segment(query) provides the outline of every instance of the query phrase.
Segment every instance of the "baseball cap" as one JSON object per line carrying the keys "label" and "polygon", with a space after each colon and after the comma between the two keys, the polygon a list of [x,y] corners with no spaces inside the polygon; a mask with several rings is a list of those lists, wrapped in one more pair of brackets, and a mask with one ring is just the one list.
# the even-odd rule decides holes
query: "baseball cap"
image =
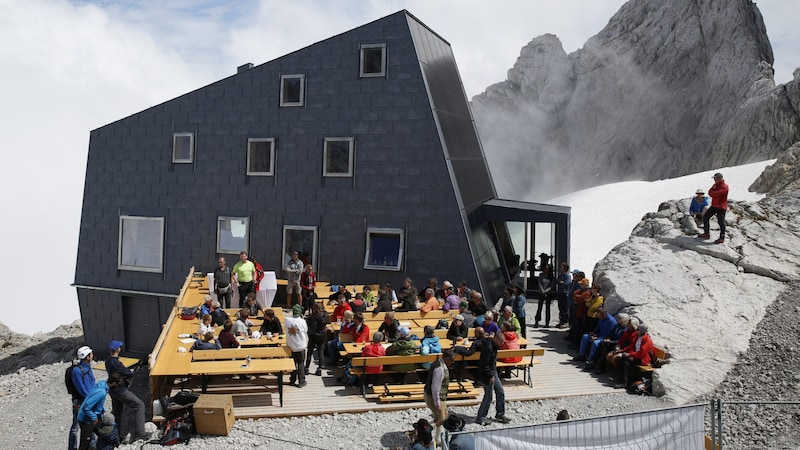
{"label": "baseball cap", "polygon": [[78,349],[77,354],[77,358],[81,360],[85,359],[87,357],[94,352],[92,350],[89,346],[83,346]]}
{"label": "baseball cap", "polygon": [[124,345],[123,341],[113,340],[109,343],[109,349],[113,351],[123,347]]}
{"label": "baseball cap", "polygon": [[712,178],[724,178],[722,174],[718,172],[714,174]]}
{"label": "baseball cap", "polygon": [[408,337],[410,334],[410,329],[407,327],[400,327],[398,330],[401,337]]}

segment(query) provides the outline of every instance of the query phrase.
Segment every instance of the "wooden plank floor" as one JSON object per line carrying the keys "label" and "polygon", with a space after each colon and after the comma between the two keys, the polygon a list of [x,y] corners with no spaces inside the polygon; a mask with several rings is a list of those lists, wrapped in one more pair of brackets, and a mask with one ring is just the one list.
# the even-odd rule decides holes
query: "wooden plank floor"
{"label": "wooden plank floor", "polygon": [[[359,390],[342,386],[335,379],[342,374],[342,369],[323,371],[323,377],[307,375],[308,386],[301,388],[284,385],[284,406],[280,408],[276,376],[267,376],[251,381],[212,379],[208,393],[233,394],[235,414],[237,418],[261,418],[327,414],[345,411],[358,412],[406,409],[410,406],[425,407],[424,402],[398,403],[378,403],[376,395],[369,392],[366,400],[361,397]],[[521,377],[503,381],[507,401],[524,401],[582,395],[602,394],[623,391],[610,387],[606,382],[607,376],[600,377],[580,370],[578,366],[570,361],[572,354],[567,352],[566,341],[561,338],[567,334],[565,330],[528,328],[528,338],[530,345],[545,348],[545,354],[532,369],[533,388],[526,386]],[[479,404],[481,397],[476,399],[448,401],[449,405],[462,405]],[[407,374],[405,382],[411,382],[417,375]],[[311,372],[317,368],[312,362]],[[199,387],[191,386],[198,392]]]}

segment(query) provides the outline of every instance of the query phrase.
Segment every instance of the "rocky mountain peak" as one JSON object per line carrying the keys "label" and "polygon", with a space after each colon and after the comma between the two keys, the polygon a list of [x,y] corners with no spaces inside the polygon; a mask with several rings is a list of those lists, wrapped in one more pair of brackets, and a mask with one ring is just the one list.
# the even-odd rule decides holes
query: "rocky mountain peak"
{"label": "rocky mountain peak", "polygon": [[472,100],[474,116],[501,196],[541,201],[564,192],[615,181],[673,177],[713,168],[774,158],[800,138],[798,108],[800,97],[796,80],[785,86],[775,86],[772,75],[773,54],[759,10],[750,0],[740,0],[722,3],[709,0],[637,1],[628,1],[599,33],[588,40],[582,48],[568,55],[556,36],[544,35],[533,39],[522,50],[506,81],[492,85]]}

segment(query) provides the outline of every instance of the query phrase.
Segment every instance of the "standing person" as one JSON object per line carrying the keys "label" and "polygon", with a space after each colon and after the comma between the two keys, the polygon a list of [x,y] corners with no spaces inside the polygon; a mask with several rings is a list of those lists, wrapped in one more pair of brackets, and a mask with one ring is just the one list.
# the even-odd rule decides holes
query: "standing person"
{"label": "standing person", "polygon": [[499,303],[500,303],[498,308],[496,303],[495,306],[498,311],[503,311],[506,306],[513,306],[514,301],[515,299],[515,295],[512,287],[508,286],[504,286],[503,295]]}
{"label": "standing person", "polygon": [[249,255],[249,260],[253,263],[255,270],[255,276],[253,292],[257,292],[260,288],[260,282],[264,279],[265,273],[263,267],[260,263],[258,263],[255,257]]}
{"label": "standing person", "polygon": [[[124,343],[117,340],[112,340],[109,345],[110,356],[105,363],[109,379],[112,374],[116,373],[120,375],[122,379],[121,383],[116,387],[110,388],[109,391],[112,401],[112,413],[117,420],[119,426],[123,423],[123,413],[125,406],[129,407],[133,414],[134,420],[134,429],[131,435],[130,442],[141,440],[150,440],[151,434],[146,432],[144,427],[145,421],[145,407],[143,401],[140,399],[129,389],[130,381],[133,376],[133,372],[122,363],[119,358]],[[121,426],[119,429],[120,436],[126,436],[127,433],[123,432]]]}
{"label": "standing person", "polygon": [[572,278],[569,271],[569,265],[565,262],[561,262],[559,270],[559,274],[556,280],[556,295],[559,313],[559,322],[557,326],[559,328],[565,327],[569,322],[569,308],[568,295],[572,282]]}
{"label": "standing person", "polygon": [[217,295],[217,299],[221,307],[226,308],[231,308],[232,295],[231,286],[231,281],[232,273],[230,268],[226,266],[226,261],[224,257],[220,257],[218,260],[218,266],[214,272],[214,281],[215,285],[214,290]]}
{"label": "standing person", "polygon": [[308,341],[307,354],[305,364],[305,372],[309,373],[310,364],[314,355],[314,349],[317,352],[318,366],[314,375],[321,376],[324,368],[324,349],[327,333],[327,324],[328,318],[326,312],[318,303],[314,303],[311,307],[309,316],[306,319],[308,330]]}
{"label": "standing person", "polygon": [[728,206],[727,198],[728,198],[729,187],[725,182],[722,173],[715,173],[713,177],[714,181],[714,185],[709,189],[708,193],[711,198],[711,205],[703,216],[704,233],[697,238],[706,239],[710,238],[709,231],[710,221],[713,216],[716,216],[720,230],[720,237],[714,243],[724,243],[726,226],[725,221],[725,217]]}
{"label": "standing person", "polygon": [[497,352],[504,341],[503,333],[498,333],[492,338],[488,338],[482,327],[477,327],[475,331],[475,339],[469,348],[455,347],[455,352],[468,357],[476,352],[480,353],[477,370],[475,374],[476,379],[484,384],[484,396],[480,405],[475,423],[486,426],[490,423],[486,418],[492,401],[492,391],[496,396],[496,413],[495,420],[502,423],[509,423],[510,419],[505,416],[505,400],[504,389],[496,371]]}
{"label": "standing person", "polygon": [[292,311],[292,317],[285,318],[284,322],[284,326],[287,332],[286,339],[286,343],[291,349],[296,369],[291,373],[289,384],[294,385],[295,381],[298,381],[298,387],[302,388],[307,385],[305,374],[305,362],[306,350],[308,346],[308,327],[306,321],[301,317],[302,313],[302,307],[298,304],[294,304]]}
{"label": "standing person", "polygon": [[449,376],[449,369],[452,365],[454,358],[454,354],[452,348],[443,350],[441,357],[431,364],[424,387],[424,399],[426,404],[431,411],[436,429],[436,437],[437,441],[440,433],[440,428],[448,416],[446,401],[450,379]]}
{"label": "standing person", "polygon": [[526,307],[527,300],[524,295],[524,291],[522,287],[518,285],[514,285],[515,299],[512,308],[514,315],[516,316],[519,323],[522,336],[526,337]]}
{"label": "standing person", "polygon": [[78,412],[78,420],[80,424],[80,429],[79,450],[89,450],[93,438],[94,428],[103,421],[102,418],[105,412],[104,406],[107,394],[110,389],[116,388],[122,384],[123,377],[118,373],[114,373],[109,376],[108,381],[100,381],[95,384],[82,403]]}
{"label": "standing person", "polygon": [[76,356],[78,360],[71,372],[71,380],[75,391],[72,396],[72,404],[73,420],[70,432],[68,445],[70,450],[76,450],[78,447],[80,428],[80,423],[78,419],[78,415],[81,405],[88,394],[94,388],[96,381],[91,366],[91,362],[93,359],[93,353],[91,348],[87,346],[83,346],[78,349]]}
{"label": "standing person", "polygon": [[244,304],[245,299],[248,293],[254,292],[254,283],[256,276],[255,267],[253,263],[248,260],[248,254],[245,250],[240,253],[240,261],[235,264],[232,271],[233,279],[237,280],[240,306]]}
{"label": "standing person", "polygon": [[541,319],[542,307],[545,306],[545,318],[544,327],[549,328],[550,324],[551,306],[553,283],[553,277],[551,265],[545,265],[542,272],[539,276],[538,280],[539,292],[539,297],[537,310],[535,318],[534,328],[538,328]]}
{"label": "standing person", "polygon": [[295,251],[284,268],[287,275],[287,306],[292,306],[297,304],[301,304],[301,276],[304,269],[303,262],[299,258],[299,253]]}
{"label": "standing person", "polygon": [[306,264],[300,278],[300,284],[302,292],[303,304],[304,311],[311,309],[316,299],[316,295],[315,291],[316,285],[316,274],[313,270],[313,266],[310,264]]}

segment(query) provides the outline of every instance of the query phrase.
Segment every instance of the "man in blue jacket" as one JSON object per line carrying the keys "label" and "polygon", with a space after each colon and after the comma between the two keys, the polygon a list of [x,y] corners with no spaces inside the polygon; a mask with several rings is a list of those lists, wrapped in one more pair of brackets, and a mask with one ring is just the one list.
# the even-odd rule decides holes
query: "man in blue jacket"
{"label": "man in blue jacket", "polygon": [[592,333],[582,335],[579,353],[573,360],[580,361],[585,361],[590,362],[594,360],[595,353],[599,345],[606,339],[611,339],[613,335],[617,322],[615,318],[606,311],[604,307],[600,307],[597,312],[598,322]]}
{"label": "man in blue jacket", "polygon": [[78,420],[80,424],[80,429],[79,450],[89,450],[95,426],[102,422],[102,417],[105,412],[104,406],[107,393],[111,389],[119,387],[122,383],[124,379],[119,373],[112,373],[109,377],[108,381],[98,381],[84,400],[78,412]]}
{"label": "man in blue jacket", "polygon": [[93,358],[93,352],[91,348],[87,346],[83,346],[78,349],[77,354],[78,363],[72,371],[71,376],[72,382],[79,397],[72,397],[72,404],[73,422],[70,431],[68,446],[70,450],[76,450],[78,447],[78,441],[80,430],[78,418],[78,412],[83,401],[95,385],[96,381],[91,366],[91,362]]}

